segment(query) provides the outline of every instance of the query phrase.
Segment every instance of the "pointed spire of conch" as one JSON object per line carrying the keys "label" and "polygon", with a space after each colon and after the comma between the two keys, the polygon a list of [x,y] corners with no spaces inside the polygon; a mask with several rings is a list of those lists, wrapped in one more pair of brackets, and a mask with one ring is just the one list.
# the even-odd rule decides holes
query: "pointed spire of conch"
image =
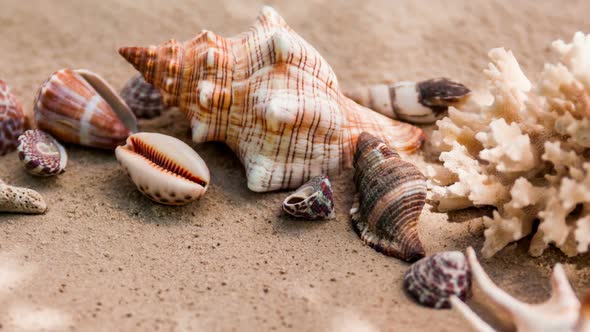
{"label": "pointed spire of conch", "polygon": [[174,106],[178,104],[178,100],[182,79],[182,74],[184,55],[184,49],[183,45],[175,40],[171,40],[159,46],[139,47],[123,47],[119,49],[119,53],[143,75],[146,81],[159,89],[162,94],[164,102],[169,105]]}

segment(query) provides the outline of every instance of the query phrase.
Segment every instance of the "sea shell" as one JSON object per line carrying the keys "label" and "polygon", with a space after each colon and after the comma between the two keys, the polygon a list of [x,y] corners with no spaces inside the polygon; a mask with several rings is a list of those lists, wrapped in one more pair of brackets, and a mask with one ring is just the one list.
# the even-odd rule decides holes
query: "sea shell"
{"label": "sea shell", "polygon": [[150,119],[161,115],[165,108],[162,100],[162,96],[159,91],[152,85],[146,82],[141,74],[137,74],[130,79],[124,86],[121,91],[121,97],[128,105],[138,119]]}
{"label": "sea shell", "polygon": [[39,91],[34,104],[35,115],[39,128],[51,134],[56,138],[61,141],[99,148],[112,149],[123,142],[133,132],[137,132],[137,122],[134,115],[125,103],[108,83],[98,75],[86,70],[80,70],[62,69],[53,74],[43,84]]}
{"label": "sea shell", "polygon": [[17,139],[19,135],[21,135],[24,129],[25,123],[25,118],[22,109],[21,104],[17,101],[15,96],[11,92],[9,86],[4,81],[0,80],[0,156],[4,155],[9,152],[14,150],[18,143]]}
{"label": "sea shell", "polygon": [[64,173],[68,158],[66,151],[62,145],[50,135],[40,130],[28,130],[18,138],[19,144],[17,149],[19,158],[28,172],[34,175],[41,176],[49,176]]}
{"label": "sea shell", "polygon": [[359,105],[342,94],[336,77],[330,66],[313,47],[292,30],[272,8],[264,7],[254,25],[246,32],[231,38],[224,38],[209,31],[204,31],[193,39],[183,43],[171,40],[160,46],[142,47],[124,47],[119,50],[120,54],[138,69],[147,81],[159,89],[166,104],[179,107],[190,120],[194,142],[216,141],[225,142],[238,156],[245,166],[249,189],[258,192],[297,188],[314,176],[338,174],[346,165],[350,167],[358,136],[364,130],[378,136],[400,151],[411,152],[419,148],[424,138],[422,130],[413,126],[393,120]]}
{"label": "sea shell", "polygon": [[35,191],[30,189],[11,186],[7,185],[0,179],[0,213],[3,212],[29,214],[41,214],[46,212],[47,206],[40,194]]}
{"label": "sea shell", "polygon": [[283,210],[287,213],[295,217],[306,219],[335,219],[333,195],[331,184],[327,176],[318,176],[313,178],[303,185],[296,191],[285,199],[283,203]]}
{"label": "sea shell", "polygon": [[183,205],[199,198],[206,193],[210,179],[209,171],[205,163],[193,149],[185,143],[173,137],[156,133],[137,133],[128,137],[126,145],[117,147],[115,151],[117,159],[140,191],[155,202],[168,205]]}
{"label": "sea shell", "polygon": [[435,254],[424,258],[414,263],[407,272],[404,279],[404,286],[408,293],[412,295],[420,304],[435,308],[450,308],[449,296],[454,295],[464,301],[471,293],[471,272],[464,254],[459,251],[448,251]]}
{"label": "sea shell", "polygon": [[[587,295],[581,304],[576,296],[569,282],[562,266],[558,263],[554,266],[551,282],[552,291],[549,299],[543,303],[535,304],[524,303],[511,296],[495,285],[480,265],[473,249],[471,247],[467,249],[467,257],[473,276],[474,284],[485,298],[485,303],[492,303],[508,314],[517,331],[522,332],[588,332],[590,327],[590,299]],[[492,332],[496,331],[479,317],[462,301],[456,297],[450,297],[452,307],[458,310],[471,325],[478,331]]]}
{"label": "sea shell", "polygon": [[463,85],[444,78],[437,78],[418,82],[402,82],[391,84],[379,84],[371,86],[359,87],[344,90],[344,94],[358,103],[372,109],[393,119],[398,119],[409,122],[423,124],[432,123],[443,117],[449,106],[458,107],[465,102],[471,91]]}
{"label": "sea shell", "polygon": [[362,240],[378,251],[411,263],[425,256],[424,250],[417,233],[417,224],[425,202],[426,194],[426,180],[420,171],[412,164],[402,160],[398,154],[378,138],[363,132],[358,139],[358,145],[354,160],[354,179],[358,194],[358,203],[354,205],[351,211],[353,225]]}

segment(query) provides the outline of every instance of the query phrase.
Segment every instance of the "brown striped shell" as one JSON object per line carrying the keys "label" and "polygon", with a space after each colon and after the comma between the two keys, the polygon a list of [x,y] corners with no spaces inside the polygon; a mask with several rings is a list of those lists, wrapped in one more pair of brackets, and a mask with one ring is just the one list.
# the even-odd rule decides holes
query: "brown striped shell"
{"label": "brown striped shell", "polygon": [[426,194],[426,183],[425,178],[419,170],[412,164],[402,160],[398,154],[378,138],[368,133],[362,133],[359,138],[357,149],[354,160],[354,179],[358,194],[358,206],[353,206],[351,212],[353,225],[362,240],[378,251],[411,263],[423,257],[425,253],[417,232],[417,224],[425,202]]}
{"label": "brown striped shell", "polygon": [[59,140],[65,142],[106,149],[113,149],[120,144],[133,132],[137,132],[137,125],[135,117],[129,108],[108,83],[98,75],[86,70],[61,69],[50,76],[40,88],[34,104],[35,115],[39,128],[49,133]]}
{"label": "brown striped shell", "polygon": [[180,140],[170,136],[156,133],[138,133],[128,137],[126,145],[117,147],[115,151],[116,157],[119,162],[131,179],[142,193],[154,201],[166,205],[184,205],[201,197],[207,190],[210,180],[209,171],[205,163],[197,153],[189,146]]}
{"label": "brown striped shell", "polygon": [[471,91],[463,85],[444,78],[436,78],[418,82],[400,82],[392,84],[383,84],[345,89],[344,94],[358,103],[374,110],[393,119],[398,119],[412,123],[418,123],[422,124],[433,123],[444,116],[450,106],[460,107],[467,99]]}
{"label": "brown striped shell", "polygon": [[448,251],[435,254],[424,258],[414,263],[407,272],[404,278],[404,286],[407,292],[419,303],[423,305],[435,308],[450,308],[450,297],[454,295],[464,301],[471,293],[471,271],[465,255],[459,251]]}
{"label": "brown striped shell", "polygon": [[22,109],[21,104],[17,101],[15,96],[11,92],[9,86],[4,81],[0,80],[0,156],[1,156],[16,149],[18,142],[18,138],[24,130],[25,124],[25,118]]}
{"label": "brown striped shell", "polygon": [[66,151],[62,145],[50,135],[40,130],[28,130],[18,138],[19,144],[17,149],[19,157],[25,168],[31,174],[41,176],[50,176],[59,174],[64,172],[68,159]]}
{"label": "brown striped shell", "polygon": [[161,115],[165,108],[162,100],[162,96],[158,90],[152,85],[146,82],[141,74],[137,74],[130,79],[129,79],[122,89],[120,95],[130,108],[138,119],[150,119]]}
{"label": "brown striped shell", "polygon": [[179,107],[189,119],[194,142],[217,141],[226,143],[238,156],[244,165],[250,189],[257,192],[297,188],[315,176],[324,175],[330,176],[338,174],[346,167],[350,166],[358,137],[362,131],[367,131],[381,138],[393,147],[405,152],[412,152],[419,148],[424,138],[422,130],[413,126],[393,120],[359,105],[343,95],[333,70],[317,51],[289,27],[282,17],[269,7],[264,7],[254,25],[247,31],[231,38],[225,38],[205,30],[193,39],[185,42],[169,41],[159,46],[120,48],[119,53],[144,75],[145,80],[159,89],[166,104]]}

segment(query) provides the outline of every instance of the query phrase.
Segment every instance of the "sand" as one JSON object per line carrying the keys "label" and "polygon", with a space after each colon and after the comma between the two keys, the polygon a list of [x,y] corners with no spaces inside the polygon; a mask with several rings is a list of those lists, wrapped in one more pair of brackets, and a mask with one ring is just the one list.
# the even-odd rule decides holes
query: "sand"
{"label": "sand", "polygon": [[[281,215],[280,205],[286,193],[255,194],[247,190],[244,172],[237,158],[224,145],[209,143],[194,147],[206,161],[212,173],[212,185],[203,200],[179,209],[157,205],[141,195],[119,168],[113,153],[67,145],[70,160],[66,174],[50,179],[32,178],[21,167],[14,152],[0,159],[0,177],[11,184],[34,188],[43,194],[51,210],[43,216],[0,215],[0,331],[38,330],[135,331],[256,331],[275,330],[316,331],[470,331],[459,315],[451,310],[436,311],[418,306],[402,292],[402,279],[408,264],[380,254],[363,244],[352,230],[347,213],[354,194],[350,171],[334,179],[338,219],[322,222],[297,222]],[[554,59],[547,47],[556,38],[570,39],[576,30],[590,32],[589,1],[363,1],[269,1],[292,27],[320,51],[336,71],[342,86],[400,80],[416,80],[445,75],[478,89],[485,85],[480,71],[487,65],[487,50],[500,45],[513,50],[527,73],[538,72],[545,60]],[[7,80],[29,111],[37,88],[54,70],[66,67],[94,69],[119,89],[135,71],[115,52],[119,46],[156,44],[171,38],[188,39],[204,28],[229,36],[247,29],[263,3],[256,1],[169,1],[105,0],[97,1],[61,0],[2,0],[0,14],[0,78]],[[527,239],[505,249],[483,264],[494,280],[521,299],[538,302],[548,297],[550,267],[562,261],[577,293],[590,286],[590,264],[587,255],[569,259],[552,248],[541,259],[527,256]],[[473,246],[479,251],[483,240],[482,210],[443,214],[425,211],[418,228],[428,254]],[[173,134],[186,140],[187,123],[180,113],[172,111],[161,118],[140,123],[142,129]]]}

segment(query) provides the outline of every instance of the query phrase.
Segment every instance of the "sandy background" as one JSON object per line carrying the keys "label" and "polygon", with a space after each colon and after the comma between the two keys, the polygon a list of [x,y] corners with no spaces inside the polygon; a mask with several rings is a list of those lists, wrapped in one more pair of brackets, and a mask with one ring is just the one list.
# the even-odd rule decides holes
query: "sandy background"
{"label": "sandy background", "polygon": [[[119,168],[112,153],[68,145],[70,160],[66,174],[50,179],[33,178],[23,171],[14,152],[0,159],[0,178],[12,184],[34,188],[43,194],[51,210],[44,216],[0,215],[0,331],[33,330],[219,331],[240,330],[348,331],[469,331],[456,312],[430,310],[416,305],[402,293],[402,276],[409,265],[378,253],[363,244],[352,230],[347,214],[352,198],[351,171],[334,179],[338,219],[326,222],[299,222],[281,216],[280,205],[287,193],[257,194],[248,191],[244,173],[238,159],[223,145],[208,143],[196,147],[212,171],[212,185],[202,201],[180,208],[163,207],[144,198]],[[589,1],[362,1],[269,1],[288,23],[324,55],[339,77],[341,85],[447,76],[479,89],[485,85],[479,72],[487,65],[486,50],[500,45],[513,50],[531,79],[549,56],[548,44],[556,38],[570,39],[576,30],[590,31]],[[262,3],[257,1],[5,0],[0,1],[0,78],[7,80],[28,110],[38,87],[53,71],[65,67],[94,69],[119,89],[134,70],[115,52],[119,46],[156,44],[171,38],[186,40],[204,28],[229,36],[245,30],[254,19]],[[537,260],[527,256],[528,241],[510,246],[484,264],[494,280],[520,298],[538,302],[548,297],[550,266],[562,261],[577,292],[590,286],[590,264],[587,256],[568,259],[553,249]],[[479,251],[482,241],[481,210],[449,215],[424,212],[419,229],[427,254],[474,245]],[[141,123],[142,129],[167,133],[186,138],[187,124],[179,113],[172,112],[162,118]]]}

